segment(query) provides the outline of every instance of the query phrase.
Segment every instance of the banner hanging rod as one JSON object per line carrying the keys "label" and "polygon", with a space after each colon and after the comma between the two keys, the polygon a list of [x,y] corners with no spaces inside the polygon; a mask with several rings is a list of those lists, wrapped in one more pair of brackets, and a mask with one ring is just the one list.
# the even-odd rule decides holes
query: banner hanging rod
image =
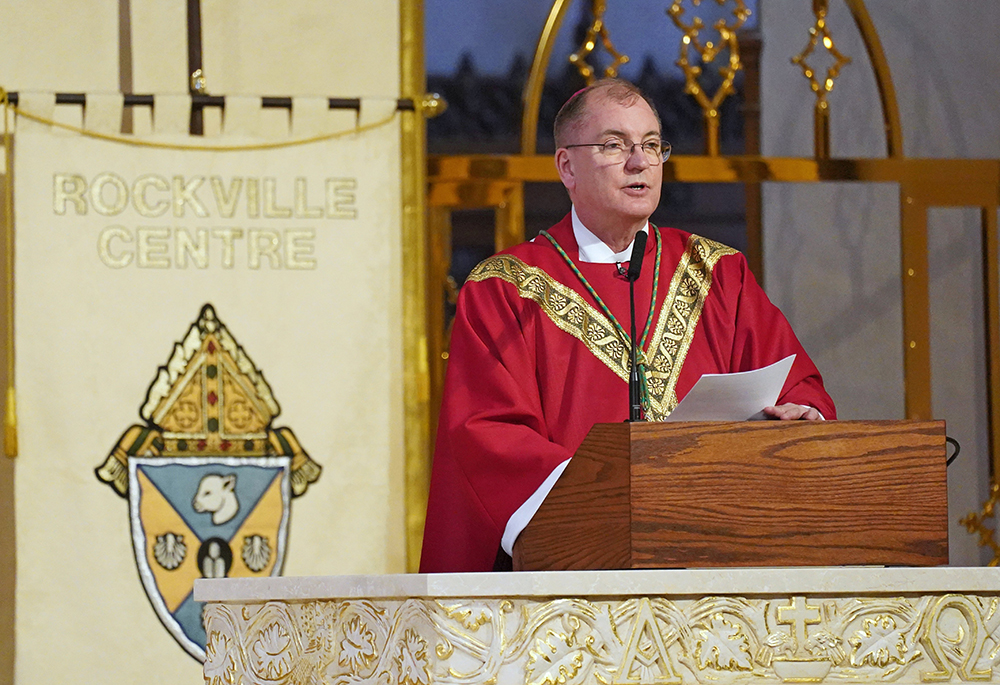
{"label": "banner hanging rod", "polygon": [[[192,107],[202,108],[207,107],[225,107],[225,96],[218,96],[198,94],[191,94]],[[328,98],[329,109],[352,109],[360,112],[361,104],[361,98]],[[276,108],[291,109],[293,98],[286,96],[262,96],[261,101],[263,108]],[[124,99],[124,106],[128,107],[141,106],[153,107],[155,96],[144,94],[125,94]],[[56,104],[65,105],[86,105],[86,95],[82,93],[56,93]],[[397,110],[412,112],[415,108],[413,100],[408,98],[399,98],[397,102]],[[19,98],[18,92],[8,92],[7,96],[10,103],[17,106]]]}

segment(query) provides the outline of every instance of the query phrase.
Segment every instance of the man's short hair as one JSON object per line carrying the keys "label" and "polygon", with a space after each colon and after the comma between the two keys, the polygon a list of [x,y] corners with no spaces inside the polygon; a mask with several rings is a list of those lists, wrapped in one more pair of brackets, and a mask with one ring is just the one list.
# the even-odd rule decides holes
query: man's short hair
{"label": "man's short hair", "polygon": [[625,80],[614,78],[601,79],[582,89],[569,98],[556,115],[554,123],[554,137],[557,150],[569,143],[569,138],[574,130],[586,116],[588,104],[593,98],[604,97],[612,102],[626,106],[632,106],[640,97],[649,105],[662,131],[662,126],[658,112],[653,102],[635,85]]}

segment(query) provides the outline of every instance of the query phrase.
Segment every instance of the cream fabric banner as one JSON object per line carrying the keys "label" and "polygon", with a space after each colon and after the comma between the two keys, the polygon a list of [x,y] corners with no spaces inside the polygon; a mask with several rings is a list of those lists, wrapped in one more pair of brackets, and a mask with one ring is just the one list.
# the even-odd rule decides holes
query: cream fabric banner
{"label": "cream fabric banner", "polygon": [[[392,112],[365,131],[300,145],[233,151],[157,148],[107,140],[19,121],[15,139],[15,341],[20,455],[16,462],[17,575],[16,663],[17,683],[64,682],[194,683],[201,681],[200,609],[187,594],[195,577],[380,573],[404,571],[399,139],[399,120]],[[208,141],[182,136],[172,139],[186,145],[231,143],[226,135]]]}

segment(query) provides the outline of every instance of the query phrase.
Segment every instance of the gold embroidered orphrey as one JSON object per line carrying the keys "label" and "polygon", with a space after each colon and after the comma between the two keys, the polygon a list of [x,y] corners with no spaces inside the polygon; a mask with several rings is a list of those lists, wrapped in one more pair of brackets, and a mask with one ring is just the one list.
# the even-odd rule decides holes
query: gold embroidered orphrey
{"label": "gold embroidered orphrey", "polygon": [[[650,397],[645,418],[650,421],[664,420],[678,404],[675,392],[676,384],[712,283],[712,270],[721,257],[738,253],[735,249],[703,237],[691,235],[671,280],[669,289],[659,311],[653,337],[646,350],[638,350]],[[581,341],[589,351],[624,381],[629,382],[631,338],[621,331],[601,312],[588,303],[580,293],[553,278],[539,267],[530,266],[512,255],[499,254],[482,261],[468,276],[471,281],[499,278],[515,286],[520,297],[534,301],[556,326]]]}
{"label": "gold embroidered orphrey", "polygon": [[321,466],[310,458],[289,428],[272,426],[280,409],[264,376],[220,320],[210,304],[205,305],[183,339],[176,343],[167,364],[159,368],[139,412],[146,424],[129,426],[95,474],[129,502],[129,517],[134,553],[142,585],[163,626],[192,657],[204,661],[205,638],[200,604],[193,600],[194,580],[205,577],[263,577],[281,574],[287,543],[291,499],[302,494],[320,476]]}

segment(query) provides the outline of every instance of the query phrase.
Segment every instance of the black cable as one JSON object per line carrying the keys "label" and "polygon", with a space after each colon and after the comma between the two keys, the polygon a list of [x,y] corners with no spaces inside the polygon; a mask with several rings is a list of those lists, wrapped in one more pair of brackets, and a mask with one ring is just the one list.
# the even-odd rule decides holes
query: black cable
{"label": "black cable", "polygon": [[956,439],[946,436],[946,442],[954,446],[955,450],[952,456],[948,458],[946,462],[946,466],[950,466],[952,463],[958,456],[961,450],[960,444]]}

